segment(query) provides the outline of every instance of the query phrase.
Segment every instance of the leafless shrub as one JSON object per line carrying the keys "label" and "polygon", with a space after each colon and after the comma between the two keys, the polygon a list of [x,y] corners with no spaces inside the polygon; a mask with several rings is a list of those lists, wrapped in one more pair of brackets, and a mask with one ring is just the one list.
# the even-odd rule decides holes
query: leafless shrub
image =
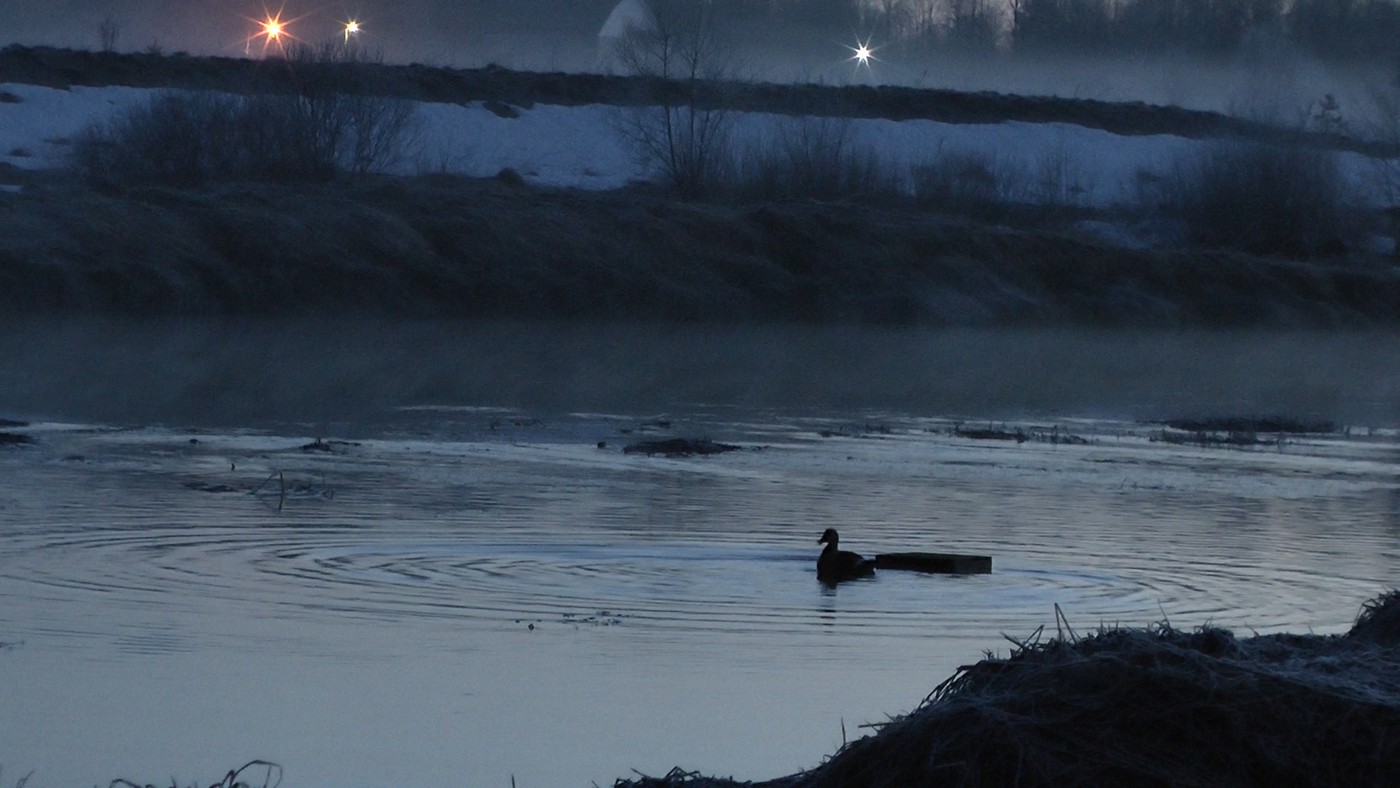
{"label": "leafless shrub", "polygon": [[1082,205],[1090,187],[1076,161],[1063,144],[1056,144],[1036,158],[1032,201],[1043,209],[1052,211],[1069,209]]}
{"label": "leafless shrub", "polygon": [[1356,231],[1348,214],[1345,185],[1332,151],[1298,144],[1276,144],[1260,142],[1220,141],[1177,159],[1163,182],[1162,204],[1170,215],[1181,222],[1191,240],[1202,245],[1299,258],[1341,253]]}
{"label": "leafless shrub", "polygon": [[328,180],[340,172],[362,174],[389,167],[404,150],[414,125],[413,103],[378,92],[370,63],[361,52],[347,47],[303,48],[290,50],[287,60],[291,89],[283,93],[236,94],[174,91],[157,94],[149,103],[120,113],[108,123],[91,127],[76,142],[73,161],[87,179],[104,183],[144,182],[188,186],[215,180]]}
{"label": "leafless shrub", "polygon": [[741,158],[735,179],[735,188],[746,197],[769,199],[805,198],[834,199],[853,197],[895,197],[903,193],[903,183],[891,165],[880,157],[872,147],[856,140],[849,118],[803,117],[780,120],[778,133],[771,138],[753,143]]}
{"label": "leafless shrub", "polygon": [[120,26],[115,16],[108,14],[99,25],[99,37],[102,52],[111,52],[115,50],[120,30]]}
{"label": "leafless shrub", "polygon": [[[1378,141],[1400,147],[1400,72],[1392,83],[1372,92],[1373,120],[1370,125],[1371,136]],[[1376,177],[1383,195],[1391,206],[1400,205],[1400,157],[1375,158]]]}
{"label": "leafless shrub", "polygon": [[625,112],[619,130],[642,162],[684,196],[700,196],[725,180],[734,158],[731,141],[732,116],[722,108],[706,106],[698,100],[701,87],[716,83],[726,74],[723,49],[717,35],[713,7],[708,3],[695,3],[688,0],[665,0],[652,4],[653,17],[648,24],[630,28],[617,44],[615,58],[624,70],[633,75],[647,78],[654,91],[649,102]]}
{"label": "leafless shrub", "polygon": [[969,151],[945,151],[940,149],[930,160],[912,169],[913,195],[918,202],[934,210],[989,219],[1003,218],[1019,205],[1027,205],[1034,195],[1034,179],[1024,164],[983,152]]}
{"label": "leafless shrub", "polygon": [[72,155],[77,169],[89,180],[101,183],[154,182],[180,186],[192,186],[215,177],[218,172],[237,172],[247,163],[245,146],[236,144],[240,99],[227,94],[167,92],[158,94],[145,105],[134,107],[118,115],[104,125],[92,126],[78,136]]}
{"label": "leafless shrub", "polygon": [[298,45],[288,51],[294,88],[289,104],[292,126],[304,139],[308,154],[321,160],[330,160],[340,169],[361,174],[391,166],[402,153],[413,126],[415,110],[411,101],[387,95],[377,76],[382,57],[355,46],[333,42],[317,47]]}

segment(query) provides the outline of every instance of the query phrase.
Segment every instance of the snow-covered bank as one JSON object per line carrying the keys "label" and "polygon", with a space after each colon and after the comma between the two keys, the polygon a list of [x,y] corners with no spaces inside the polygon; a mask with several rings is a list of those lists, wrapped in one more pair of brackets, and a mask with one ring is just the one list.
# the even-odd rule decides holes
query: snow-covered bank
{"label": "snow-covered bank", "polygon": [[[596,190],[616,188],[652,175],[627,144],[620,129],[633,109],[600,104],[512,106],[509,113],[480,101],[465,104],[418,102],[416,132],[394,167],[398,174],[440,173],[491,176],[508,167],[535,185]],[[1176,161],[1211,142],[1172,134],[1128,135],[1062,122],[951,123],[918,119],[851,118],[842,120],[852,144],[870,150],[900,178],[943,155],[969,153],[1033,180],[1052,170],[1079,204],[1090,207],[1105,207],[1137,199],[1137,183],[1165,175]],[[122,110],[149,100],[156,90],[150,88],[73,86],[67,89],[10,83],[0,84],[0,136],[0,163],[28,170],[64,167],[73,138],[89,125],[103,122]],[[1373,207],[1388,203],[1389,198],[1377,180],[1377,161],[1358,152],[1338,151],[1338,166],[1357,202]],[[741,152],[761,141],[778,138],[803,119],[769,112],[733,112],[735,148]]]}

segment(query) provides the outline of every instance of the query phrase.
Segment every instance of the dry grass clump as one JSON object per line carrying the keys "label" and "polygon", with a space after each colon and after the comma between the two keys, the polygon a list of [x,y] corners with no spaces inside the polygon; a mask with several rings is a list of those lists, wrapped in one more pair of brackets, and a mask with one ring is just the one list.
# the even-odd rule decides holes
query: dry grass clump
{"label": "dry grass clump", "polygon": [[1346,637],[1351,640],[1389,646],[1400,646],[1400,590],[1393,590],[1364,603],[1356,621]]}
{"label": "dry grass clump", "polygon": [[[261,760],[253,760],[236,769],[228,771],[220,781],[209,786],[209,788],[278,788],[282,781],[283,774],[281,766],[272,762]],[[109,782],[109,788],[161,788],[153,783],[143,785],[121,778]],[[178,784],[172,779],[170,788],[178,788]]]}
{"label": "dry grass clump", "polygon": [[1243,250],[1250,253],[1301,259],[1339,256],[1360,233],[1357,215],[1334,150],[1303,145],[1224,141],[1177,161],[1166,190],[1166,211],[1182,222],[1193,241],[1207,247]]}
{"label": "dry grass clump", "polygon": [[[1400,592],[1392,592],[1367,603],[1349,636],[1275,635],[1238,639],[1227,630],[1209,627],[1184,633],[1165,623],[1146,629],[1106,629],[1081,638],[1071,632],[1043,642],[1037,637],[1019,644],[1007,658],[990,657],[960,670],[938,687],[915,712],[881,726],[876,734],[849,744],[816,770],[763,785],[808,788],[906,786],[1371,786],[1400,785],[1400,628]],[[736,785],[675,771],[667,777],[617,785]]]}
{"label": "dry grass clump", "polygon": [[104,187],[144,185],[191,187],[210,183],[251,181],[324,182],[343,172],[361,175],[384,170],[405,155],[416,126],[416,108],[408,100],[384,96],[375,58],[354,47],[296,45],[277,64],[291,79],[288,92],[236,92],[168,90],[156,94],[149,102],[117,112],[109,121],[91,126],[77,137],[73,150],[73,166],[90,183]]}

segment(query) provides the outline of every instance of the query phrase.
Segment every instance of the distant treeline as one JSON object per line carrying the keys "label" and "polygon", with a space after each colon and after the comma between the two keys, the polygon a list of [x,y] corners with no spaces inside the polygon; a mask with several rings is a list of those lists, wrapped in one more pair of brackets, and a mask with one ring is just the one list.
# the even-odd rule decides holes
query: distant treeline
{"label": "distant treeline", "polygon": [[950,48],[1020,52],[1071,51],[1078,53],[1179,52],[1203,55],[1229,55],[1252,46],[1290,44],[1298,49],[1328,59],[1365,60],[1400,58],[1400,3],[1395,0],[713,0],[717,18],[732,19],[737,29],[828,31],[845,39],[853,29],[908,50]]}

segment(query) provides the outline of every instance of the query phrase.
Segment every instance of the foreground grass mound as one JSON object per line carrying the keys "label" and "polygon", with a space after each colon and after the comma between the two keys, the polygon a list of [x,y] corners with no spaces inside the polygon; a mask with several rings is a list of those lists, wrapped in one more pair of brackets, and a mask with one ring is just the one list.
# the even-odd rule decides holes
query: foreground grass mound
{"label": "foreground grass mound", "polygon": [[[764,783],[768,787],[987,786],[1247,786],[1400,786],[1400,591],[1367,602],[1354,628],[1346,636],[1272,635],[1237,639],[1230,631],[1208,627],[1188,634],[1163,623],[1148,629],[1107,629],[1082,638],[1066,632],[1051,640],[1022,642],[1007,658],[989,658],[961,670],[941,685],[911,714],[883,725],[876,734],[849,744],[816,770]],[[749,785],[676,771],[664,777],[617,782],[617,786],[710,786]]]}

